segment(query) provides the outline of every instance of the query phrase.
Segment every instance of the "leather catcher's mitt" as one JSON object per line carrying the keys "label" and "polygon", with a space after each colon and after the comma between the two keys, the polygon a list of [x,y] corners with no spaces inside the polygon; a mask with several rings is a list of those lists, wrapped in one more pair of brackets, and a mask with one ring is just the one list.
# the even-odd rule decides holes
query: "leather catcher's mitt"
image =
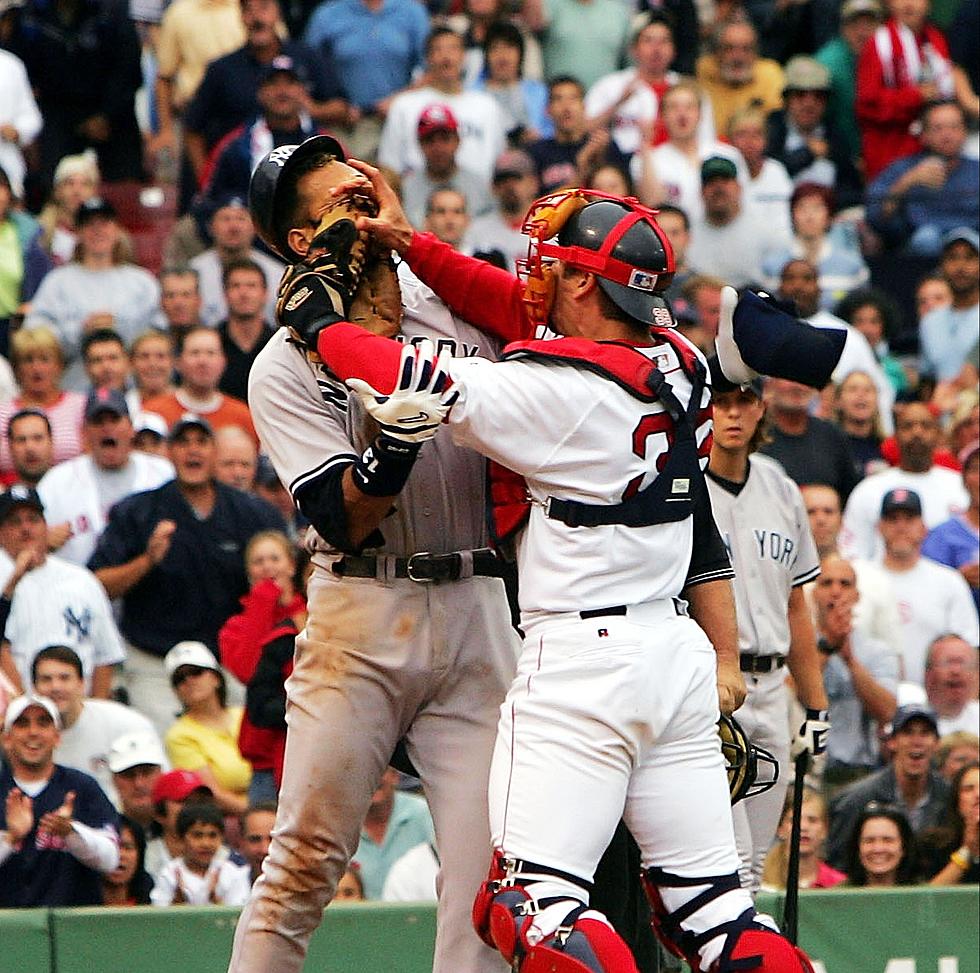
{"label": "leather catcher's mitt", "polygon": [[[356,226],[356,218],[376,215],[376,205],[372,197],[356,190],[329,199],[305,260],[287,269],[279,288],[276,316],[307,348],[310,353],[315,353],[317,336],[324,327],[341,320],[349,320],[377,333],[391,334],[397,330],[401,316],[401,296],[391,255],[372,246],[367,233]],[[358,175],[352,168],[337,160],[327,166],[333,178],[331,184],[336,185]]]}

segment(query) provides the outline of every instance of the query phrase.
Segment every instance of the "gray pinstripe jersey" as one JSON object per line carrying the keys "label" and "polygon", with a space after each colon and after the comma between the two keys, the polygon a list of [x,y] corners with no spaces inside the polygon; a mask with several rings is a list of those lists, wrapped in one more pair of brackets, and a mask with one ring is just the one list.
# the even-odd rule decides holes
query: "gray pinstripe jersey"
{"label": "gray pinstripe jersey", "polygon": [[[249,403],[263,449],[291,493],[336,464],[348,464],[358,457],[378,432],[356,398],[324,366],[310,363],[301,348],[291,341],[285,328],[279,330],[256,359],[249,376]],[[487,546],[485,462],[476,452],[453,445],[447,427],[423,448],[407,484],[380,528],[385,538],[384,552],[402,557],[420,551],[439,553]],[[398,267],[404,308],[402,335],[407,339],[429,337],[440,350],[449,346],[454,357],[497,357],[500,344],[454,316],[403,264]],[[307,542],[314,550],[331,551],[330,545],[311,529]]]}
{"label": "gray pinstripe jersey", "polygon": [[812,537],[806,512],[799,489],[782,471],[778,464],[764,456],[752,455],[749,459],[749,476],[737,497],[707,476],[708,488],[716,523],[729,551],[735,573],[735,590],[740,652],[755,654],[786,654],[790,643],[787,607],[791,589],[812,580],[819,574],[819,556]]}

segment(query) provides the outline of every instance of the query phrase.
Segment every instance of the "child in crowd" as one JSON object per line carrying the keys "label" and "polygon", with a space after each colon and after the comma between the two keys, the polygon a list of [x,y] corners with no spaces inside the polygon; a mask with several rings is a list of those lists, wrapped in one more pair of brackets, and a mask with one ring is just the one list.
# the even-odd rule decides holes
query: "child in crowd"
{"label": "child in crowd", "polygon": [[248,897],[251,884],[248,867],[236,864],[229,860],[219,861],[217,857],[224,840],[224,815],[218,807],[210,803],[189,803],[181,810],[177,818],[176,830],[182,845],[181,855],[166,865],[158,877],[151,895],[152,904],[158,906],[182,904],[199,905],[243,905]]}

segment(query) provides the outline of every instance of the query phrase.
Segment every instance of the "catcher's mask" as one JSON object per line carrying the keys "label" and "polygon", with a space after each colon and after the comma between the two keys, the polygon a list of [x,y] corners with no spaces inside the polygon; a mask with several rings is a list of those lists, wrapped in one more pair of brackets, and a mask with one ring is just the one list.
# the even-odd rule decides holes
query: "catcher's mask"
{"label": "catcher's mask", "polygon": [[[718,722],[718,729],[728,777],[731,802],[733,806],[744,798],[764,793],[776,784],[779,774],[778,761],[770,752],[753,744],[733,716],[722,715]],[[759,780],[760,763],[768,766],[766,779]]]}
{"label": "catcher's mask", "polygon": [[617,306],[635,319],[653,325],[673,327],[673,318],[666,303],[660,295],[670,284],[676,267],[673,252],[665,233],[655,220],[656,212],[635,200],[575,187],[540,198],[529,209],[521,230],[529,237],[528,257],[517,261],[518,275],[525,281],[524,302],[530,319],[537,325],[547,325],[555,287],[553,262],[557,260],[596,275],[600,287]]}
{"label": "catcher's mask", "polygon": [[285,232],[277,231],[277,211],[283,195],[283,188],[291,178],[299,163],[313,155],[324,153],[335,156],[339,162],[346,162],[347,155],[340,143],[331,136],[317,135],[309,138],[298,145],[285,145],[275,148],[265,155],[252,173],[249,189],[249,207],[258,235],[271,249],[289,262],[300,258],[288,245]]}

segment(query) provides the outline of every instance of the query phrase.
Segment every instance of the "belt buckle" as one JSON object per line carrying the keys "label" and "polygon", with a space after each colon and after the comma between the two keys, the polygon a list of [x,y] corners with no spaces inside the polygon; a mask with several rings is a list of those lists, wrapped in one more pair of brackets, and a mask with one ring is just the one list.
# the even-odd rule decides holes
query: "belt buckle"
{"label": "belt buckle", "polygon": [[417,552],[408,557],[406,564],[406,573],[408,578],[414,582],[419,583],[431,583],[433,579],[415,574],[413,564],[417,559],[431,557],[431,552]]}

